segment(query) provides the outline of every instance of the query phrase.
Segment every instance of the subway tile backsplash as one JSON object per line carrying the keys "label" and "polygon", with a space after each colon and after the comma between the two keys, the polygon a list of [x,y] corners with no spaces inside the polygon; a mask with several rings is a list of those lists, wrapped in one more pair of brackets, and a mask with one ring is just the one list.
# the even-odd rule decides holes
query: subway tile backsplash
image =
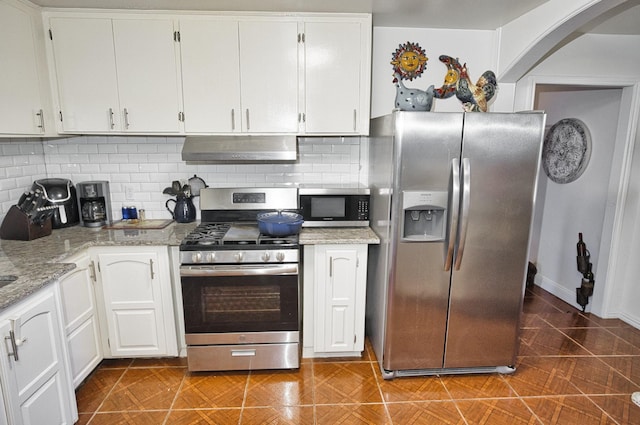
{"label": "subway tile backsplash", "polygon": [[[299,138],[298,149],[299,157],[297,162],[284,164],[270,163],[242,164],[188,164],[181,160],[181,151],[184,137],[171,137],[82,136],[60,139],[1,139],[0,144],[0,218],[4,217],[9,208],[16,203],[21,193],[29,188],[34,180],[50,177],[68,178],[75,183],[90,180],[108,180],[110,184],[114,220],[121,218],[121,206],[134,205],[138,208],[144,208],[148,218],[171,218],[164,204],[171,197],[161,192],[175,180],[180,180],[184,183],[195,174],[204,179],[209,186],[273,186],[295,184],[343,184],[347,185],[368,184],[366,175],[368,154],[365,138],[351,137]],[[132,199],[127,198],[126,193],[133,194]]]}

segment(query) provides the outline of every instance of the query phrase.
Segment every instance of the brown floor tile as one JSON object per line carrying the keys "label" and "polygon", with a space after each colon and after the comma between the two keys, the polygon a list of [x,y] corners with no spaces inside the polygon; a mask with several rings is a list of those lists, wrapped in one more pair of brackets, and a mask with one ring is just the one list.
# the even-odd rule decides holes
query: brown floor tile
{"label": "brown floor tile", "polygon": [[612,367],[595,357],[564,357],[560,359],[563,364],[561,368],[567,372],[566,378],[583,393],[589,395],[620,394],[629,394],[635,391],[640,391],[640,387],[629,380]]}
{"label": "brown floor tile", "polygon": [[392,424],[383,404],[341,404],[339,405],[328,405],[316,406],[316,425],[334,425],[338,424],[343,425],[388,425]]}
{"label": "brown floor tile", "polygon": [[590,355],[590,353],[566,335],[554,328],[542,328],[540,329],[523,329],[521,335],[521,341],[525,344],[520,346],[520,355],[525,356],[581,355]]}
{"label": "brown floor tile", "polygon": [[610,357],[602,356],[600,359],[615,369],[627,378],[636,384],[640,386],[640,356],[614,356]]}
{"label": "brown floor tile", "polygon": [[99,410],[103,412],[109,412],[131,410],[148,410],[169,409],[184,377],[185,372],[184,368],[150,368],[146,369],[128,369],[107,397]]}
{"label": "brown floor tile", "polygon": [[636,406],[631,400],[629,395],[619,395],[615,396],[591,396],[590,399],[610,416],[620,424],[640,424],[640,407]]}
{"label": "brown floor tile", "polygon": [[444,425],[466,425],[454,402],[450,401],[433,401],[429,402],[391,403],[387,406],[393,424],[412,425],[431,425],[435,424]]}
{"label": "brown floor tile", "polygon": [[314,410],[313,406],[282,406],[280,407],[252,408],[246,408],[242,410],[241,424],[251,425],[256,424],[267,424],[314,425]]}
{"label": "brown floor tile", "polygon": [[207,424],[240,424],[241,409],[237,408],[238,409],[208,409],[172,410],[170,413],[166,421],[166,425],[184,425]]}
{"label": "brown floor tile", "polygon": [[314,378],[315,404],[352,403],[379,403],[382,401],[371,363],[358,363],[349,362],[345,363],[313,363]]}
{"label": "brown floor tile", "polygon": [[314,401],[313,396],[313,364],[302,364],[299,370],[293,371],[262,371],[252,372],[249,378],[245,403],[245,406],[289,406],[312,405]]}
{"label": "brown floor tile", "polygon": [[577,328],[573,329],[559,329],[565,334],[577,342],[583,347],[595,355],[640,355],[640,349],[630,344],[612,333],[608,330],[603,328]]}
{"label": "brown floor tile", "polygon": [[595,425],[612,425],[616,422],[600,409],[586,396],[562,396],[558,397],[532,398],[525,398],[524,401],[542,422],[544,425],[566,424]]}
{"label": "brown floor tile", "polygon": [[402,377],[391,380],[379,380],[379,384],[384,401],[389,402],[414,401],[452,400],[439,377]]}
{"label": "brown floor tile", "polygon": [[109,393],[114,387],[125,371],[125,369],[105,369],[100,367],[91,374],[84,383],[80,386],[76,392],[76,397],[78,412],[83,413],[92,413],[96,411]]}
{"label": "brown floor tile", "polygon": [[239,372],[216,372],[206,373],[200,372],[198,373],[187,373],[172,408],[177,409],[193,409],[233,407],[241,407],[243,402],[249,376],[247,373]]}
{"label": "brown floor tile", "polygon": [[501,398],[516,397],[517,395],[500,374],[482,375],[454,376],[445,376],[441,378],[444,385],[454,400],[462,399],[493,398]]}
{"label": "brown floor tile", "polygon": [[132,411],[129,412],[97,413],[91,420],[89,424],[92,425],[156,425],[164,423],[165,418],[167,417],[168,411],[154,411],[150,412],[138,411]]}
{"label": "brown floor tile", "polygon": [[456,403],[468,425],[518,425],[522,424],[533,425],[540,425],[541,423],[520,399],[484,399],[486,400],[456,401]]}
{"label": "brown floor tile", "polygon": [[515,391],[520,396],[539,396],[580,394],[580,391],[566,378],[568,371],[564,370],[562,366],[567,366],[560,357],[525,357],[519,359],[515,373],[510,375],[505,375],[504,379]]}
{"label": "brown floor tile", "polygon": [[491,374],[481,375],[409,376],[383,380],[371,344],[367,338],[362,356],[348,358],[302,359],[300,370],[217,372],[188,372],[184,358],[105,359],[76,391],[79,414],[77,425],[126,424],[146,425],[249,424],[364,424],[427,425],[574,424],[579,425],[640,424],[640,408],[630,401],[631,392],[640,390],[640,331],[618,319],[601,319],[589,313],[583,313],[538,287],[527,288],[521,320],[520,350],[515,373],[508,375]]}

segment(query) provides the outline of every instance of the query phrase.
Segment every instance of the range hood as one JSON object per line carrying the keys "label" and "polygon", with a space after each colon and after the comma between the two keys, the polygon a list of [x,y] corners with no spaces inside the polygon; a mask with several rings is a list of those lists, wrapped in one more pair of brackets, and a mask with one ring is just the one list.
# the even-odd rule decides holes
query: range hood
{"label": "range hood", "polygon": [[297,157],[297,137],[293,135],[277,136],[190,136],[185,138],[182,153],[182,160],[190,162],[230,162],[283,161],[295,161]]}

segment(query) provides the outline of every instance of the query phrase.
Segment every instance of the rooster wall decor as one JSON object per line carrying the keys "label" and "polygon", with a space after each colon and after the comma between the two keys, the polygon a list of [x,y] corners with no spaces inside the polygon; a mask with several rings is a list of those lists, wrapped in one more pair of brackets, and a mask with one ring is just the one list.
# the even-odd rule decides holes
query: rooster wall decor
{"label": "rooster wall decor", "polygon": [[394,69],[394,82],[396,86],[395,108],[405,111],[428,111],[432,108],[434,93],[434,87],[432,84],[426,91],[413,88],[407,88],[401,80],[406,79],[411,80],[422,75],[426,66],[427,58],[424,50],[416,43],[408,42],[400,45],[392,55],[392,59],[391,63]]}
{"label": "rooster wall decor", "polygon": [[488,103],[494,96],[497,90],[497,80],[494,72],[489,70],[484,72],[479,79],[476,84],[472,83],[469,77],[466,63],[462,66],[458,59],[445,55],[440,55],[439,60],[447,66],[447,71],[443,84],[440,88],[434,89],[434,98],[445,99],[455,95],[461,101],[464,110],[470,112],[475,112],[477,111],[486,112],[488,107]]}

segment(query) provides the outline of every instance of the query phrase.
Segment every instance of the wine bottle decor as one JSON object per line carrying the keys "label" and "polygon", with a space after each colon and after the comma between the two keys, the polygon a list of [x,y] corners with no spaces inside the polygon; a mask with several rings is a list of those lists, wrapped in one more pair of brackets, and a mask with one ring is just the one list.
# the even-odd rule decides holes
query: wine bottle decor
{"label": "wine bottle decor", "polygon": [[577,254],[577,269],[583,276],[581,280],[581,286],[576,289],[577,303],[582,307],[582,311],[584,312],[589,301],[589,297],[593,295],[593,291],[595,283],[594,275],[592,271],[592,264],[590,261],[590,253],[586,246],[585,242],[583,240],[583,233],[578,233]]}

